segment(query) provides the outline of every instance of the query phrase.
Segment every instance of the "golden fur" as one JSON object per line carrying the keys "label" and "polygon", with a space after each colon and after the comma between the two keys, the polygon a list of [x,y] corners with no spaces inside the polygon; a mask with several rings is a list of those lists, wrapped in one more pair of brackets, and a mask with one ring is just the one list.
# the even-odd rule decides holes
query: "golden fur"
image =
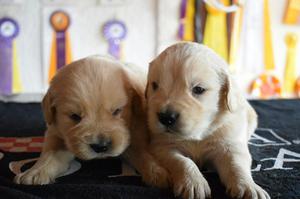
{"label": "golden fur", "polygon": [[[165,186],[168,184],[166,171],[160,167],[147,151],[147,147],[149,139],[146,124],[146,116],[144,98],[144,93],[146,78],[144,79],[128,67],[117,61],[107,57],[92,56],[72,63],[61,69],[52,81],[49,89],[43,100],[42,105],[44,114],[47,124],[47,131],[45,137],[45,143],[40,158],[33,167],[15,177],[15,182],[22,184],[47,184],[55,181],[58,176],[67,170],[70,162],[75,156],[81,159],[88,160],[96,158],[114,157],[120,154],[140,172],[145,182],[151,185]],[[89,145],[96,144],[100,140],[110,140],[111,146],[108,151],[96,153]],[[163,180],[157,180],[158,177]]]}
{"label": "golden fur", "polygon": [[[251,162],[251,156],[248,149],[247,142],[257,125],[257,117],[255,112],[239,91],[227,70],[227,64],[209,48],[199,44],[187,42],[183,42],[171,46],[164,51],[154,60],[150,63],[146,93],[148,112],[148,120],[151,133],[151,148],[154,155],[169,172],[172,186],[176,195],[182,195],[185,199],[192,198],[205,198],[211,195],[210,188],[206,180],[198,168],[207,165],[213,166],[217,171],[228,192],[232,197],[245,198],[258,198],[263,199],[270,198],[267,193],[253,181],[250,170]],[[171,110],[177,121],[169,126],[162,123],[159,113],[166,113]]]}

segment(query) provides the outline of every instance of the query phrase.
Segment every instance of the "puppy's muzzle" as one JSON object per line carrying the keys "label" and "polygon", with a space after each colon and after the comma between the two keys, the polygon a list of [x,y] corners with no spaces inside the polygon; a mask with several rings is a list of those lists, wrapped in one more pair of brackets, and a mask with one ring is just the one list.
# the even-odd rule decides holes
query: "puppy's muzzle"
{"label": "puppy's muzzle", "polygon": [[101,138],[103,139],[99,139],[98,143],[92,144],[90,144],[90,147],[94,152],[99,153],[107,152],[111,147],[112,146],[112,142],[111,139],[107,138]]}
{"label": "puppy's muzzle", "polygon": [[168,109],[164,112],[160,112],[156,115],[158,115],[159,122],[163,125],[169,128],[175,126],[176,123],[178,119],[180,114],[178,112]]}

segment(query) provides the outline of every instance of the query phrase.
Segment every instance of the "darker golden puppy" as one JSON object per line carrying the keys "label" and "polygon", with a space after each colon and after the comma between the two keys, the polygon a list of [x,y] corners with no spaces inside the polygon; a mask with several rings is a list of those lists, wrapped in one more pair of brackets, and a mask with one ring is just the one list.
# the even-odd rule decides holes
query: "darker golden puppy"
{"label": "darker golden puppy", "polygon": [[[166,171],[159,166],[147,151],[148,137],[146,122],[144,100],[145,78],[130,68],[119,62],[110,58],[93,56],[75,62],[61,69],[52,81],[49,89],[43,100],[42,105],[44,114],[47,124],[47,131],[45,137],[45,143],[40,157],[33,167],[15,177],[15,182],[23,184],[46,184],[54,181],[58,176],[66,171],[70,162],[75,156],[81,159],[86,160],[97,158],[114,157],[122,154],[142,175],[145,182],[152,185],[166,186],[167,180],[167,176]],[[157,178],[164,179],[157,182]]]}

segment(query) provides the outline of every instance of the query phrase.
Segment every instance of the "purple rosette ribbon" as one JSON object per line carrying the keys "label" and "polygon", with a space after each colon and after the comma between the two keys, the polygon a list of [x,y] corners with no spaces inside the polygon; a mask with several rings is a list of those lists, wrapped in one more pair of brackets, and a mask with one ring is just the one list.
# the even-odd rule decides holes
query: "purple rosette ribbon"
{"label": "purple rosette ribbon", "polygon": [[109,47],[108,51],[109,53],[110,54],[117,59],[120,59],[121,57],[121,41],[126,37],[127,31],[126,27],[124,23],[118,20],[111,20],[104,24],[103,30],[103,34],[106,40],[108,41]]}
{"label": "purple rosette ribbon", "polygon": [[4,95],[11,95],[13,90],[13,39],[18,35],[19,31],[19,26],[17,22],[13,19],[11,18],[5,17],[0,19],[0,93]]}

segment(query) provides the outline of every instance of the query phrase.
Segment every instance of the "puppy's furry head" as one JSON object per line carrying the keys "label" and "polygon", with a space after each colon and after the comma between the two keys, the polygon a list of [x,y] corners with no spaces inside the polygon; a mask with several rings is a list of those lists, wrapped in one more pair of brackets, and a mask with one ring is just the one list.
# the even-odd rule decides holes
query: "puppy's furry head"
{"label": "puppy's furry head", "polygon": [[146,93],[148,109],[148,115],[149,125],[152,133],[169,133],[185,137],[196,138],[200,139],[207,135],[208,131],[217,119],[220,114],[230,111],[234,112],[237,107],[237,100],[236,93],[233,88],[232,83],[227,71],[227,64],[215,53],[209,48],[199,44],[188,42],[183,42],[171,46],[164,51],[154,60],[150,63]]}
{"label": "puppy's furry head", "polygon": [[130,121],[134,111],[132,104],[142,95],[142,89],[139,84],[124,68],[122,64],[115,60],[104,57],[93,56],[72,63],[61,69],[53,79],[46,95],[43,100],[42,105],[49,132],[56,134],[64,140],[68,149],[81,159],[88,159],[110,157],[119,155],[128,147],[130,140],[130,136],[129,132],[130,126]]}

